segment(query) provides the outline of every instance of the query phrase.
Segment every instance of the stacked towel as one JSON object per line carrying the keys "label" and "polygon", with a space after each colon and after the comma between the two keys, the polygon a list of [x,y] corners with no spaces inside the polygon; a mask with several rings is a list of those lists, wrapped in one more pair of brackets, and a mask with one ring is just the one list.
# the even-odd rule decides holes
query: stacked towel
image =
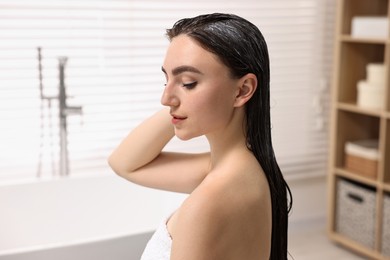
{"label": "stacked towel", "polygon": [[384,107],[384,103],[385,99],[384,98],[386,79],[386,68],[384,64],[380,63],[369,63],[366,67],[367,75],[366,79],[359,81],[357,85],[358,91],[357,104],[362,107],[376,109],[381,109]]}
{"label": "stacked towel", "polygon": [[387,38],[389,31],[389,21],[388,17],[384,16],[356,16],[352,18],[351,33],[352,37],[359,37],[380,38]]}

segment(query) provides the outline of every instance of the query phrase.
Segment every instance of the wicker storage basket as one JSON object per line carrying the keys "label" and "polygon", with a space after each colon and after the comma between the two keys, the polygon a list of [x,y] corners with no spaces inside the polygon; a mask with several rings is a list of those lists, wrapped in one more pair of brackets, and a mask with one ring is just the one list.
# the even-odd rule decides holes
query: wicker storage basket
{"label": "wicker storage basket", "polygon": [[337,183],[337,195],[336,218],[336,231],[340,234],[369,248],[374,248],[375,234],[375,207],[376,201],[375,197],[376,195],[375,191],[367,187],[365,187],[343,179],[339,179]]}
{"label": "wicker storage basket", "polygon": [[347,170],[352,172],[369,178],[374,179],[377,177],[377,173],[378,161],[374,160],[367,159],[360,157],[346,154],[346,168]]}
{"label": "wicker storage basket", "polygon": [[377,177],[378,165],[379,152],[378,151],[378,140],[360,140],[353,142],[347,142],[345,146],[345,151],[346,155],[345,160],[345,168],[349,171],[370,178],[374,179]]}
{"label": "wicker storage basket", "polygon": [[382,239],[382,251],[383,255],[390,257],[390,194],[386,194],[384,197],[384,205],[383,220]]}

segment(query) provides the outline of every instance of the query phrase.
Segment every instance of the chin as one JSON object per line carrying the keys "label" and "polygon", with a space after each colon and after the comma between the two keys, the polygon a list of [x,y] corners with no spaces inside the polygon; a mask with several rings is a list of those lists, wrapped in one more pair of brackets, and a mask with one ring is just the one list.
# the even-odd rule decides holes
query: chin
{"label": "chin", "polygon": [[183,141],[187,141],[193,139],[194,137],[193,136],[189,136],[179,135],[176,134],[176,137],[181,140]]}
{"label": "chin", "polygon": [[179,131],[175,131],[175,134],[177,138],[183,141],[187,141],[200,136],[201,135],[195,135],[186,133],[182,133]]}

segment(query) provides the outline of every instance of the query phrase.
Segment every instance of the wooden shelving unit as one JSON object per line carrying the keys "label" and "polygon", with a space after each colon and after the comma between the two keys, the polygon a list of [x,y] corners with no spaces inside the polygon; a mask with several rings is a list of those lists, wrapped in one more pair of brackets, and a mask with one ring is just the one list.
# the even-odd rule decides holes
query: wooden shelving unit
{"label": "wooden shelving unit", "polygon": [[[331,140],[329,166],[329,204],[328,233],[331,240],[349,249],[370,259],[383,260],[390,260],[390,254],[385,252],[384,237],[390,230],[383,230],[388,226],[384,224],[390,216],[385,214],[385,202],[390,196],[390,36],[379,38],[356,37],[351,35],[352,25],[352,18],[356,16],[386,16],[389,20],[390,14],[390,0],[338,0],[338,17],[335,41],[334,77],[332,91],[332,111]],[[340,216],[337,215],[338,191],[338,185],[339,181],[352,181],[355,185],[360,185],[375,192],[374,209],[374,242],[372,248],[358,242],[352,237],[345,236],[339,232],[337,227]],[[376,178],[368,178],[345,169],[345,143],[361,139],[379,139],[379,151],[378,170]],[[366,74],[366,67],[367,63],[384,63],[386,68],[386,88],[384,96],[385,104],[384,109],[366,109],[357,105],[357,82],[365,78]]]}

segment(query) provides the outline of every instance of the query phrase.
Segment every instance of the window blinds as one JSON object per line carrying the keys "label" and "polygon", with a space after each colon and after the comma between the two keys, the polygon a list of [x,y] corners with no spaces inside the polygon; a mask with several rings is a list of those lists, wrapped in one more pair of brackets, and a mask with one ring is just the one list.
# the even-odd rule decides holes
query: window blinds
{"label": "window blinds", "polygon": [[[213,12],[226,12],[238,14],[258,25],[268,42],[271,61],[271,106],[274,146],[277,158],[285,175],[324,174],[326,165],[328,86],[331,62],[334,1],[300,0],[253,1],[249,0],[174,1],[93,0],[89,1],[61,0],[0,0],[0,181],[9,181],[40,178],[51,178],[59,174],[59,143],[58,94],[59,84],[58,57],[68,57],[65,73],[65,82],[69,106],[81,106],[83,114],[68,116],[68,141],[70,176],[85,176],[97,174],[112,174],[106,162],[107,156],[127,133],[145,118],[161,107],[159,99],[163,89],[164,79],[160,69],[168,42],[163,34],[177,19]],[[168,145],[169,149],[185,151],[202,151],[207,149],[207,143],[201,137],[188,142],[174,140]],[[42,48],[42,94],[50,99],[40,100],[37,46]]]}

